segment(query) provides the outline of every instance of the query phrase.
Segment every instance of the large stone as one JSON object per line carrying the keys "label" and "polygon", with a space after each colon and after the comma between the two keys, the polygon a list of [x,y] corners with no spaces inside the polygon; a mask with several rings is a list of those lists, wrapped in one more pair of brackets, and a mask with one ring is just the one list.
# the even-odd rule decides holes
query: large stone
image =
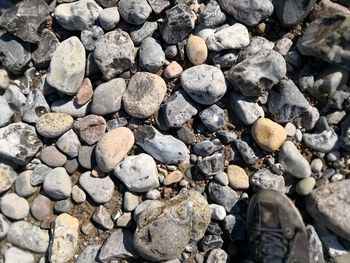
{"label": "large stone", "polygon": [[0,204],[0,208],[2,213],[8,218],[15,220],[19,220],[25,218],[29,213],[29,205],[26,199],[21,197],[14,193],[8,193],[1,197]]}
{"label": "large stone", "polygon": [[38,138],[34,127],[24,123],[20,122],[11,124],[6,127],[0,129],[0,156],[11,161],[15,164],[24,165],[31,161],[33,157],[38,151],[42,147],[42,143],[39,138]]}
{"label": "large stone", "polygon": [[147,19],[151,13],[153,11],[152,10],[147,1],[148,0],[120,0],[118,4],[118,8],[121,16],[122,16],[124,20],[130,24],[137,25],[143,24]]}
{"label": "large stone", "polygon": [[0,18],[0,27],[5,28],[8,32],[13,34],[21,39],[26,42],[35,43],[39,42],[39,38],[38,34],[40,30],[42,30],[44,23],[49,15],[49,8],[47,4],[44,0],[26,0],[18,2],[15,6],[8,9],[4,9]]}
{"label": "large stone", "polygon": [[345,239],[349,241],[350,239],[350,228],[348,223],[350,219],[348,211],[349,211],[349,204],[347,201],[350,197],[349,186],[350,188],[350,180],[344,180],[332,183],[319,187],[310,193],[306,200],[306,207],[311,216],[319,223],[321,223],[338,235]]}
{"label": "large stone", "polygon": [[134,237],[134,246],[137,251],[143,258],[154,261],[163,261],[178,258],[191,239],[197,241],[203,237],[211,217],[211,213],[206,199],[199,193],[195,191],[190,191],[181,194],[161,204],[160,206],[147,209],[142,212],[138,221],[138,225]]}
{"label": "large stone", "polygon": [[149,72],[155,73],[164,65],[165,61],[165,54],[161,46],[155,39],[151,37],[147,37],[147,38],[143,40],[139,50],[139,60],[140,66]]}
{"label": "large stone", "polygon": [[70,115],[62,113],[48,113],[40,117],[36,124],[36,128],[39,134],[44,137],[47,138],[56,138],[62,135],[72,127],[73,123],[73,119]]}
{"label": "large stone", "polygon": [[84,77],[86,60],[85,55],[85,51],[84,47],[80,41],[77,37],[73,36],[60,43],[57,47],[52,56],[50,65],[50,69],[46,79],[49,84],[53,87],[60,91],[69,95],[75,95],[78,91],[82,84]]}
{"label": "large stone", "polygon": [[76,133],[71,129],[72,130],[69,130],[59,138],[56,144],[56,145],[60,150],[71,158],[73,158],[77,157],[81,146],[81,144],[78,137]]}
{"label": "large stone", "polygon": [[65,168],[61,167],[59,167],[50,171],[46,176],[44,180],[43,187],[44,190],[47,195],[54,199],[61,200],[61,199],[65,199],[70,196],[72,187],[72,184],[70,176],[66,172]]}

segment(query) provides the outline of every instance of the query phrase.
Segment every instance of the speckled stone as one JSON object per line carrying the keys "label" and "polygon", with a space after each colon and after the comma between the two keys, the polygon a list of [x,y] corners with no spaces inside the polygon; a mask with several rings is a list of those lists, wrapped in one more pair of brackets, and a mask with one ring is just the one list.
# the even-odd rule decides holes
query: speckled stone
{"label": "speckled stone", "polygon": [[46,138],[55,138],[60,136],[71,128],[73,124],[73,119],[70,115],[62,113],[48,113],[41,116],[36,124],[36,128],[39,134]]}

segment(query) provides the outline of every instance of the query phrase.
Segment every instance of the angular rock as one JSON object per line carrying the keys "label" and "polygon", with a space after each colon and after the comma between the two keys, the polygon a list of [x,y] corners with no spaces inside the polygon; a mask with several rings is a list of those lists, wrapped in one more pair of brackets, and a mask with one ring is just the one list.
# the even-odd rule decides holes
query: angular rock
{"label": "angular rock", "polygon": [[[312,149],[320,152],[327,153],[338,148],[339,148],[339,139],[337,134],[331,127],[329,130],[326,130],[322,131],[324,132],[311,134],[312,133],[304,133],[303,136],[303,140],[306,146]],[[343,144],[342,145],[344,148]]]}
{"label": "angular rock", "polygon": [[265,114],[263,108],[254,100],[249,97],[247,97],[235,92],[232,92],[230,98],[231,106],[233,110],[236,114],[237,116],[244,124],[249,125],[253,124],[256,121],[261,117],[264,118]]}
{"label": "angular rock", "polygon": [[275,44],[272,42],[263,37],[259,36],[257,36],[252,38],[250,43],[248,47],[245,50],[241,51],[240,50],[239,56],[240,60],[243,60],[247,58],[248,57],[252,56],[260,51],[264,49],[271,50],[273,50]]}
{"label": "angular rock", "polygon": [[31,182],[32,186],[37,186],[43,183],[44,181],[45,176],[53,169],[43,164],[38,164],[34,169],[31,178]]}
{"label": "angular rock", "polygon": [[14,112],[11,108],[6,99],[4,96],[0,96],[0,105],[1,109],[0,116],[0,127],[3,127],[10,123],[11,119],[14,114]]}
{"label": "angular rock", "polygon": [[240,139],[236,140],[235,141],[235,145],[238,151],[241,155],[245,163],[249,164],[250,165],[254,165],[259,159],[251,147],[247,142]]}
{"label": "angular rock", "polygon": [[89,245],[84,248],[84,249],[79,255],[75,262],[76,263],[98,263],[98,259],[97,258],[101,245]]}
{"label": "angular rock", "polygon": [[101,205],[97,207],[93,215],[92,216],[92,220],[97,224],[104,229],[112,229],[114,225],[111,216],[108,211],[104,206]]}
{"label": "angular rock", "polygon": [[92,145],[99,141],[105,134],[106,126],[106,122],[104,118],[100,116],[94,115],[89,115],[85,117],[76,121],[73,126],[75,131],[77,132],[82,141],[83,141],[89,145]]}
{"label": "angular rock", "polygon": [[209,251],[208,254],[206,262],[209,263],[223,263],[227,262],[227,258],[228,256],[224,249],[217,248]]}
{"label": "angular rock", "polygon": [[341,147],[348,151],[350,151],[350,118],[348,118],[344,120],[341,125],[341,134],[340,138],[341,142]]}
{"label": "angular rock", "polygon": [[41,91],[38,89],[34,89],[29,92],[27,99],[24,105],[20,108],[22,115],[22,120],[28,123],[36,123],[41,116],[49,112],[50,112],[50,107]]}
{"label": "angular rock", "polygon": [[285,193],[285,182],[284,177],[273,173],[269,170],[265,168],[262,169],[254,173],[250,178],[250,182],[252,186],[254,191],[257,192],[261,189],[268,189],[277,191],[281,193]]}
{"label": "angular rock", "polygon": [[208,191],[211,198],[215,203],[220,205],[224,207],[227,212],[230,213],[232,212],[236,209],[235,206],[239,199],[238,195],[233,189],[228,186],[223,186],[215,182],[211,182],[209,185]]}
{"label": "angular rock", "polygon": [[139,25],[144,23],[150,15],[152,11],[152,10],[147,1],[148,0],[120,0],[118,3],[118,7],[120,14],[125,21],[130,24],[135,25]]}
{"label": "angular rock", "polygon": [[78,137],[76,133],[71,129],[72,130],[69,130],[60,137],[56,143],[56,145],[61,151],[67,155],[72,158],[74,158],[78,156],[81,145],[81,144]]}
{"label": "angular rock", "polygon": [[103,178],[97,178],[92,176],[90,172],[86,172],[81,175],[79,179],[79,183],[81,186],[96,203],[102,204],[108,202],[112,197],[114,190],[114,184],[112,180],[111,180],[109,176],[107,176]]}
{"label": "angular rock", "polygon": [[170,1],[168,0],[148,0],[148,2],[152,9],[155,14],[159,14],[164,10],[171,5]]}
{"label": "angular rock", "polygon": [[206,27],[212,27],[214,28],[221,25],[222,24],[226,21],[226,15],[220,8],[219,4],[214,0],[210,0],[207,4],[204,9],[199,15],[199,19],[200,23]]}
{"label": "angular rock", "polygon": [[135,30],[130,32],[130,37],[134,43],[137,46],[141,44],[143,40],[147,38],[147,37],[151,37],[156,30],[157,30],[158,26],[157,22],[146,21],[141,27]]}
{"label": "angular rock", "polygon": [[70,115],[61,113],[47,113],[40,117],[36,124],[36,128],[39,134],[46,138],[55,138],[60,136],[70,129],[72,127],[73,123],[73,119]]}
{"label": "angular rock", "polygon": [[32,54],[32,58],[35,64],[38,68],[47,68],[50,62],[54,52],[56,49],[59,43],[59,41],[53,32],[47,29],[43,29],[42,33],[40,34],[40,38],[39,43],[37,48]]}
{"label": "angular rock", "polygon": [[66,170],[62,167],[58,167],[49,172],[46,176],[44,180],[43,187],[44,190],[47,195],[54,199],[59,200],[65,199],[70,196],[72,187],[71,177],[67,174]]}
{"label": "angular rock", "polygon": [[213,176],[220,172],[222,172],[224,169],[224,155],[221,153],[216,153],[212,155],[204,158],[198,161],[197,160],[197,165],[201,172],[207,177]]}
{"label": "angular rock", "polygon": [[105,30],[108,31],[114,29],[119,22],[120,21],[120,17],[119,12],[117,7],[116,6],[114,7],[106,8],[100,11],[99,14],[98,18],[100,26]]}
{"label": "angular rock", "polygon": [[209,156],[216,152],[224,150],[224,148],[223,146],[218,139],[213,139],[215,140],[206,140],[199,142],[194,145],[193,150],[196,155],[205,156],[203,157]]}
{"label": "angular rock", "polygon": [[82,31],[80,35],[80,38],[82,43],[87,51],[93,51],[95,47],[95,44],[98,39],[98,38],[102,37],[104,33],[102,28],[98,26],[92,26],[92,27]]}
{"label": "angular rock", "polygon": [[140,66],[146,70],[147,71],[153,73],[157,72],[164,64],[165,62],[165,54],[160,44],[159,45],[155,39],[151,37],[146,37],[142,42],[139,51],[139,60]]}

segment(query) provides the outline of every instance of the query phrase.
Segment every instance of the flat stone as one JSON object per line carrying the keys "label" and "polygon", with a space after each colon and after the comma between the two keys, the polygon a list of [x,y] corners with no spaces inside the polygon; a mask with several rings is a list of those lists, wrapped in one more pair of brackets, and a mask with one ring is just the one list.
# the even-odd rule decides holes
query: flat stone
{"label": "flat stone", "polygon": [[91,100],[92,97],[94,92],[91,82],[89,78],[85,78],[83,81],[82,85],[76,95],[75,100],[78,105],[82,106],[84,105]]}
{"label": "flat stone", "polygon": [[81,146],[81,144],[78,137],[76,133],[71,129],[72,130],[69,130],[60,137],[57,142],[56,145],[60,150],[71,158],[73,158],[77,157]]}
{"label": "flat stone", "polygon": [[60,113],[67,114],[74,118],[81,118],[86,116],[90,111],[91,102],[89,102],[83,105],[79,105],[74,99],[68,98],[62,98],[64,99],[59,99],[54,101],[51,105],[51,111],[54,112]]}
{"label": "flat stone", "polygon": [[39,68],[46,68],[50,65],[51,58],[59,43],[59,41],[54,33],[48,29],[43,29],[42,33],[39,36],[39,43],[37,48],[32,54],[32,58],[35,65]]}
{"label": "flat stone", "polygon": [[202,173],[207,177],[213,176],[220,172],[222,172],[224,169],[224,155],[221,153],[214,153],[213,155],[209,156],[197,161],[197,166]]}
{"label": "flat stone", "polygon": [[250,177],[250,182],[252,186],[254,191],[257,192],[261,189],[268,189],[277,191],[281,193],[285,193],[285,182],[284,177],[273,173],[269,170],[265,168],[263,168],[256,172],[252,175]]}
{"label": "flat stone", "polygon": [[84,249],[79,255],[76,260],[75,263],[98,263],[98,259],[97,258],[101,245],[89,245],[84,248]]}
{"label": "flat stone", "polygon": [[67,157],[62,153],[54,146],[53,145],[51,146],[45,147],[41,150],[40,157],[41,161],[47,165],[51,167],[57,167],[64,166],[67,160]]}
{"label": "flat stone", "polygon": [[3,163],[0,163],[0,194],[6,191],[11,188],[13,184],[16,180],[18,176],[18,175],[14,169],[10,166]]}
{"label": "flat stone", "polygon": [[150,15],[152,11],[152,10],[147,1],[148,0],[120,0],[118,3],[118,7],[120,14],[125,21],[130,24],[135,25],[139,25],[144,23]]}
{"label": "flat stone", "polygon": [[235,165],[229,165],[227,168],[227,173],[230,187],[231,187],[234,189],[240,190],[244,190],[249,188],[249,178],[247,174],[244,169],[239,166]]}
{"label": "flat stone", "polygon": [[215,182],[211,182],[208,189],[209,195],[214,202],[224,207],[227,212],[230,213],[234,211],[236,209],[235,206],[239,199],[239,197],[237,193],[231,187],[227,186],[223,186]]}
{"label": "flat stone", "polygon": [[24,251],[15,247],[11,247],[7,249],[6,250],[4,254],[5,263],[34,263],[34,257],[32,254],[32,253]]}
{"label": "flat stone", "polygon": [[91,146],[82,146],[80,149],[78,157],[78,161],[80,165],[86,169],[90,170],[96,165],[95,152],[95,145]]}
{"label": "flat stone", "polygon": [[3,196],[0,201],[0,205],[1,211],[5,216],[14,220],[18,220],[22,219],[28,215],[29,213],[29,205],[26,199],[23,198],[14,193],[8,193]]}
{"label": "flat stone", "polygon": [[36,196],[31,205],[31,206],[30,210],[33,217],[38,220],[41,221],[52,216],[53,214],[53,202],[47,197],[43,195],[39,194],[40,195]]}
{"label": "flat stone", "polygon": [[79,204],[83,203],[86,199],[86,195],[85,193],[79,186],[75,185],[72,188],[72,198],[74,201],[75,202]]}
{"label": "flat stone", "polygon": [[197,65],[203,64],[206,60],[208,55],[208,50],[207,46],[205,42],[201,37],[195,36],[190,36],[188,39],[186,46],[186,53],[188,58],[192,64]]}
{"label": "flat stone", "polygon": [[98,20],[100,25],[104,30],[109,31],[115,28],[119,22],[120,21],[120,17],[119,12],[117,7],[115,6],[116,7],[111,7],[103,9],[99,12]]}
{"label": "flat stone", "polygon": [[92,214],[92,219],[93,221],[104,229],[112,229],[114,225],[111,216],[108,211],[104,206],[101,205],[97,207],[93,215]]}
{"label": "flat stone", "polygon": [[336,132],[331,128],[328,130],[324,130],[323,132],[319,133],[304,133],[303,136],[303,140],[306,146],[314,150],[325,153],[331,152],[331,151],[336,149],[339,148],[339,138]]}
{"label": "flat stone", "polygon": [[38,189],[37,187],[33,187],[31,184],[31,179],[33,172],[32,170],[26,170],[19,174],[19,175],[16,180],[15,185],[15,190],[18,195],[22,197],[26,198],[34,194]]}
{"label": "flat stone", "polygon": [[169,0],[148,0],[148,2],[152,9],[155,14],[159,14],[163,12],[166,8],[170,6],[171,4]]}
{"label": "flat stone", "polygon": [[210,27],[215,28],[215,27],[219,26],[225,22],[227,17],[226,15],[221,9],[218,3],[214,0],[210,0],[205,6],[204,10],[199,14],[199,18],[200,24],[201,24],[206,27]]}
{"label": "flat stone", "polygon": [[244,124],[249,125],[253,124],[256,121],[261,117],[264,118],[265,114],[263,109],[255,100],[250,97],[244,96],[238,93],[234,92],[232,92],[230,98],[231,106],[233,110],[236,114],[237,116]]}
{"label": "flat stone", "polygon": [[194,153],[197,155],[203,156],[204,157],[209,156],[216,152],[220,151],[220,152],[224,150],[224,147],[217,138],[213,140],[204,140],[195,144],[193,148]]}
{"label": "flat stone", "polygon": [[165,54],[161,46],[155,39],[151,37],[148,37],[143,40],[139,49],[139,60],[140,66],[146,70],[147,71],[153,73],[155,73],[164,65],[165,61]]}
{"label": "flat stone", "polygon": [[86,172],[81,175],[79,179],[79,183],[81,186],[96,203],[102,204],[107,202],[112,198],[114,191],[114,184],[112,180],[111,180],[109,176],[107,176],[103,178],[98,178],[91,176],[91,172]]}
{"label": "flat stone", "polygon": [[50,196],[51,198],[59,200],[65,199],[70,196],[72,187],[71,177],[67,174],[66,170],[62,167],[58,167],[49,172],[44,179],[43,188],[46,194]]}
{"label": "flat stone", "polygon": [[81,140],[89,145],[92,145],[99,141],[105,135],[106,127],[107,127],[105,119],[103,117],[96,115],[89,115],[85,117],[76,121],[73,126],[75,131],[77,132]]}

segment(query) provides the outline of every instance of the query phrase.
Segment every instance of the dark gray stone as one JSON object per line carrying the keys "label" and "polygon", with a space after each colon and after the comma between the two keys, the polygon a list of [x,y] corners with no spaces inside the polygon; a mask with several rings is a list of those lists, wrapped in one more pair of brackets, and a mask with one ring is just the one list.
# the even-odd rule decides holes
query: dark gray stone
{"label": "dark gray stone", "polygon": [[197,165],[200,170],[204,175],[208,177],[213,176],[218,173],[223,171],[224,169],[224,155],[221,153],[216,153],[210,156],[209,156],[197,161]]}
{"label": "dark gray stone", "polygon": [[139,60],[140,66],[146,70],[146,71],[154,73],[156,72],[164,65],[165,61],[165,54],[160,44],[159,45],[155,39],[151,37],[148,37],[143,40],[139,50]]}
{"label": "dark gray stone", "polygon": [[193,149],[195,154],[198,155],[205,157],[210,155],[216,152],[221,151],[225,148],[223,146],[218,139],[213,139],[215,140],[206,140],[199,142],[195,144]]}
{"label": "dark gray stone", "polygon": [[238,136],[237,135],[234,131],[226,130],[220,130],[215,133],[216,135],[223,144],[229,144],[233,142],[237,139]]}
{"label": "dark gray stone", "polygon": [[40,68],[47,68],[49,65],[52,56],[56,48],[59,43],[59,41],[53,32],[47,29],[44,29],[40,35],[40,38],[38,46],[36,50],[32,53],[32,57],[33,61],[34,62],[36,67]]}
{"label": "dark gray stone", "polygon": [[245,163],[252,165],[256,164],[259,159],[256,155],[252,148],[250,147],[248,143],[240,139],[236,140],[235,141],[235,145],[237,149],[242,157]]}
{"label": "dark gray stone", "polygon": [[98,263],[97,255],[101,247],[101,245],[89,245],[84,248],[84,249],[79,255],[75,262],[76,263]]}
{"label": "dark gray stone", "polygon": [[223,186],[217,183],[213,182],[212,181],[209,185],[208,190],[210,196],[213,201],[218,204],[224,206],[226,211],[230,213],[236,210],[235,206],[239,199],[238,195],[233,189],[228,186]]}
{"label": "dark gray stone", "polygon": [[223,127],[225,123],[225,113],[223,109],[218,106],[214,104],[208,108],[199,113],[199,117],[203,124],[208,130],[212,132],[217,130]]}
{"label": "dark gray stone", "polygon": [[224,50],[226,51],[217,52],[213,52],[209,54],[212,61],[215,66],[219,66],[222,68],[229,68],[233,66],[236,63],[238,56],[237,54],[238,52],[234,50]]}
{"label": "dark gray stone", "polygon": [[186,145],[190,145],[195,143],[196,139],[195,135],[192,131],[185,127],[181,127],[176,133],[178,139],[185,143]]}
{"label": "dark gray stone", "polygon": [[220,236],[214,235],[206,235],[199,243],[199,245],[202,251],[206,252],[213,249],[220,248],[221,248],[224,242],[222,238]]}
{"label": "dark gray stone", "polygon": [[55,211],[60,214],[61,213],[70,213],[74,206],[70,199],[64,199],[66,200],[62,200],[55,202],[54,207]]}
{"label": "dark gray stone", "polygon": [[97,2],[101,4],[101,6],[106,7],[104,8],[112,7],[116,6],[118,2],[118,0],[97,0]]}
{"label": "dark gray stone", "polygon": [[84,168],[88,170],[91,170],[96,165],[95,152],[95,145],[91,146],[82,146],[79,151],[78,160],[80,165]]}
{"label": "dark gray stone", "polygon": [[72,174],[78,169],[79,165],[77,158],[73,158],[75,159],[68,159],[64,166],[64,167],[69,174]]}
{"label": "dark gray stone", "polygon": [[342,122],[341,127],[341,138],[340,136],[341,143],[341,147],[350,152],[350,119],[349,117],[344,121]]}
{"label": "dark gray stone", "polygon": [[152,10],[147,1],[148,0],[119,0],[118,7],[120,14],[124,20],[130,24],[135,25],[139,25],[144,23],[150,15],[152,11]]}

